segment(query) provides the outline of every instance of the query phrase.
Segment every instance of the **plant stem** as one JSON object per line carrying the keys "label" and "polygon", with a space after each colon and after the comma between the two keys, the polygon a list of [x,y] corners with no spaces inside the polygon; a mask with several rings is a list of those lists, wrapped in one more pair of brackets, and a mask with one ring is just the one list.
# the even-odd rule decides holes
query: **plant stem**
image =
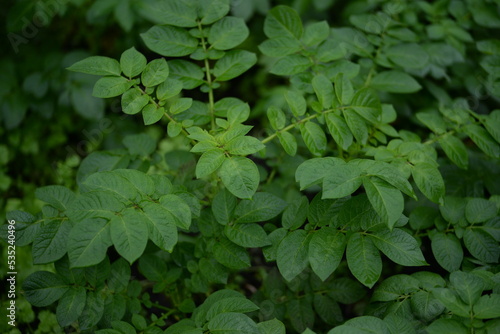
{"label": "plant stem", "polygon": [[[210,66],[208,58],[205,58],[204,61],[206,75],[208,87],[209,104],[209,108],[211,119],[211,129],[214,130],[215,128],[214,105],[214,97],[212,83],[213,83],[210,71]],[[204,37],[203,36],[203,32],[201,23],[199,20],[198,24],[198,28],[201,34],[202,34],[201,39],[201,44],[206,55],[208,51],[206,42]]]}

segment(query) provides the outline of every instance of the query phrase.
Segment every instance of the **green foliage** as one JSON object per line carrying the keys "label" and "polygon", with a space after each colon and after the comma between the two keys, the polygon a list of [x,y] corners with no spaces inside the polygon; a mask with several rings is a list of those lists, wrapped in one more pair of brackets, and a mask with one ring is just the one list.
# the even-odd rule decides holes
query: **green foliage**
{"label": "green foliage", "polygon": [[[500,41],[491,38],[500,26],[499,5],[493,1],[423,1],[363,0],[343,3],[329,0],[301,1],[158,0],[74,2],[60,9],[61,20],[73,6],[86,14],[78,18],[103,29],[118,25],[124,32],[109,49],[99,43],[104,30],[82,32],[93,45],[77,44],[103,56],[74,51],[66,56],[47,56],[53,66],[18,66],[24,78],[21,85],[10,59],[0,66],[8,76],[0,86],[0,95],[6,102],[1,114],[7,144],[0,147],[0,186],[9,196],[20,192],[25,198],[17,204],[2,199],[8,220],[16,220],[15,242],[8,238],[9,224],[1,226],[4,243],[30,252],[34,267],[21,281],[22,299],[43,310],[36,320],[28,303],[20,304],[18,321],[25,332],[134,333],[156,334],[209,333],[494,333],[500,329],[500,184],[500,95],[499,74]],[[13,162],[28,153],[38,153],[37,142],[46,136],[33,123],[55,123],[56,133],[48,135],[46,153],[106,118],[114,130],[97,132],[99,138],[81,153],[57,157],[58,170],[67,170],[58,178],[25,183],[13,175]],[[8,16],[8,29],[26,31],[15,23],[17,13],[30,12],[29,1],[21,1]],[[48,113],[56,101],[93,123],[80,124],[63,113]],[[38,130],[23,145],[21,131]],[[36,165],[22,173],[40,173]],[[119,116],[108,113],[112,108],[121,110]]]}

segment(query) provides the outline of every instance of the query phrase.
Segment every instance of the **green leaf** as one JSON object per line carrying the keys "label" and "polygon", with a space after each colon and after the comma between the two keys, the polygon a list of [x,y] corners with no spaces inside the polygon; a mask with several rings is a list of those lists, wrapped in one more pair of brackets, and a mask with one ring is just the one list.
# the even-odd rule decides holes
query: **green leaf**
{"label": "green leaf", "polygon": [[482,120],[482,122],[484,126],[493,138],[499,143],[500,143],[500,109],[498,109],[493,111]]}
{"label": "green leaf", "polygon": [[122,95],[121,100],[122,109],[124,113],[132,115],[138,113],[148,104],[150,99],[148,95],[142,93],[140,89],[136,87],[129,89]]}
{"label": "green leaf", "polygon": [[309,201],[306,196],[301,196],[299,199],[295,200],[288,204],[288,205],[284,211],[282,217],[282,226],[289,230],[293,230],[297,229],[303,225],[306,219],[308,214]]}
{"label": "green leaf", "polygon": [[468,124],[464,129],[464,131],[479,148],[485,153],[489,156],[496,158],[500,158],[500,147],[499,145],[484,128],[478,125],[474,124]]}
{"label": "green leaf", "polygon": [[419,69],[425,67],[429,61],[429,57],[426,51],[419,45],[415,43],[401,43],[390,47],[385,50],[385,54],[388,58],[391,61],[395,64],[404,68],[413,69]]}
{"label": "green leaf", "polygon": [[235,50],[227,52],[221,59],[219,59],[216,63],[214,67],[213,73],[218,81],[227,81],[239,76],[243,73],[250,69],[257,62],[257,58],[254,53],[243,50]]}
{"label": "green leaf", "polygon": [[148,63],[141,75],[141,82],[144,86],[148,87],[152,87],[160,84],[164,82],[168,78],[169,72],[169,68],[167,63],[165,59],[161,58],[162,59],[156,59]]}
{"label": "green leaf", "polygon": [[416,118],[426,126],[434,132],[441,134],[445,133],[447,130],[447,125],[442,116],[437,110],[429,110],[416,113]]}
{"label": "green leaf", "polygon": [[121,197],[115,194],[101,191],[93,191],[79,195],[75,201],[73,201],[66,212],[71,221],[78,222],[88,218],[99,217],[110,219],[114,216],[115,213],[121,211],[125,206]]}
{"label": "green leaf", "polygon": [[257,326],[260,330],[262,333],[260,334],[286,334],[286,330],[284,324],[276,318],[274,319],[258,323]]}
{"label": "green leaf", "polygon": [[349,78],[342,73],[338,73],[334,81],[335,83],[335,93],[338,100],[341,104],[346,105],[350,104],[353,98],[354,94],[354,89],[351,82]]}
{"label": "green leaf", "polygon": [[353,141],[353,136],[347,124],[343,118],[333,113],[328,113],[325,118],[326,122],[328,128],[330,133],[335,141],[342,149],[347,150]]}
{"label": "green leaf", "polygon": [[218,170],[223,163],[225,161],[226,157],[223,150],[218,148],[214,148],[203,153],[196,165],[196,177],[201,178],[209,175]]}
{"label": "green leaf", "polygon": [[337,302],[328,296],[323,295],[319,294],[315,294],[313,301],[314,308],[318,316],[326,323],[330,325],[334,325],[343,322],[343,316],[342,311],[340,307]]}
{"label": "green leaf", "polygon": [[474,257],[478,259],[487,263],[494,263],[498,262],[500,254],[500,248],[497,241],[488,233],[480,229],[470,228],[466,228],[463,238],[465,246]]}
{"label": "green leaf", "polygon": [[281,213],[288,204],[280,198],[268,193],[259,192],[254,194],[253,198],[250,200],[242,200],[236,208],[234,213],[237,218],[236,223],[248,223],[268,221]]}
{"label": "green leaf", "polygon": [[396,274],[398,275],[393,275],[385,279],[381,283],[376,289],[372,296],[372,301],[381,302],[394,301],[398,300],[401,296],[409,295],[415,293],[420,290],[418,280],[408,275],[402,274]]}
{"label": "green leaf", "polygon": [[171,252],[177,241],[177,225],[174,217],[170,211],[161,205],[154,203],[148,203],[143,205],[144,217],[141,221],[145,221],[147,224],[149,239],[161,249]]}
{"label": "green leaf", "polygon": [[469,333],[468,329],[463,325],[457,321],[452,319],[440,318],[435,321],[426,328],[427,332],[430,334],[465,334]]}
{"label": "green leaf", "polygon": [[266,17],[264,24],[264,32],[268,38],[288,37],[298,39],[302,37],[303,33],[303,29],[302,22],[299,15],[295,10],[287,6],[280,5],[275,7],[269,11]]}
{"label": "green leaf", "polygon": [[412,310],[416,316],[424,321],[430,321],[438,316],[443,313],[445,309],[444,305],[429,292],[421,290],[413,294],[411,298],[411,304]]}
{"label": "green leaf", "polygon": [[469,305],[474,305],[479,299],[485,287],[482,279],[478,276],[471,273],[463,272],[459,271],[455,271],[450,274],[450,281],[458,294],[462,301]]}
{"label": "green leaf", "polygon": [[233,225],[229,224],[225,226],[224,232],[227,238],[236,244],[243,247],[250,248],[262,247],[270,245],[271,243],[265,231],[260,225],[252,223],[248,224],[234,223]]}
{"label": "green leaf", "polygon": [[159,100],[166,100],[171,98],[177,95],[182,91],[183,85],[181,81],[174,79],[168,78],[160,84],[158,86],[156,90],[156,95]]}
{"label": "green leaf", "polygon": [[455,136],[451,135],[442,136],[438,141],[444,151],[450,160],[454,163],[459,167],[463,169],[467,169],[468,167],[469,159],[466,146],[460,139]]}
{"label": "green leaf", "polygon": [[333,87],[332,83],[325,75],[320,74],[315,76],[312,80],[312,85],[316,95],[319,101],[323,108],[323,109],[327,109],[331,107],[333,99]]}
{"label": "green leaf", "polygon": [[363,177],[363,185],[369,200],[375,210],[391,230],[396,222],[402,215],[404,207],[404,199],[400,191],[385,181],[377,177]]}
{"label": "green leaf", "polygon": [[320,156],[324,154],[326,150],[327,141],[326,136],[322,128],[317,124],[311,121],[309,121],[300,127],[301,134],[304,141],[309,150],[316,156]]}
{"label": "green leaf", "polygon": [[305,98],[298,92],[291,91],[287,91],[284,95],[288,105],[294,116],[299,117],[297,116],[301,116],[305,114],[307,108],[307,104]]}
{"label": "green leaf", "polygon": [[315,158],[304,161],[297,169],[295,175],[295,179],[300,185],[300,190],[303,190],[311,186],[322,182],[324,177],[330,174],[331,170],[334,170],[346,164],[345,161],[339,158],[331,157],[326,157],[324,158]]}
{"label": "green leaf", "polygon": [[275,63],[272,66],[269,72],[276,75],[288,76],[300,73],[305,71],[312,65],[311,61],[307,58],[303,56],[295,54],[291,54],[284,57],[280,59]]}
{"label": "green leaf", "polygon": [[[154,23],[169,25],[179,27],[196,27],[197,23],[196,21],[198,17],[197,9],[194,3],[180,0],[171,0],[173,1],[162,2],[164,1],[156,2],[147,2],[153,4],[146,7],[148,16]],[[145,4],[141,5],[145,7]]]}
{"label": "green leaf", "polygon": [[341,232],[334,228],[330,227],[324,227],[314,233],[310,241],[308,255],[310,264],[312,269],[321,280],[324,281],[334,272],[340,263],[343,257],[346,244],[346,238]]}
{"label": "green leaf", "polygon": [[136,76],[142,73],[142,71],[146,68],[147,60],[145,56],[141,53],[136,50],[134,46],[122,53],[120,60],[120,65],[121,69],[125,76],[131,78]]}
{"label": "green leaf", "polygon": [[228,108],[227,113],[227,119],[229,123],[231,126],[245,122],[248,118],[250,114],[250,106],[246,103],[242,103],[240,104],[234,105]]}
{"label": "green leaf", "polygon": [[427,264],[418,244],[416,239],[406,232],[396,227],[393,231],[386,230],[378,231],[369,235],[376,247],[381,251],[390,259],[396,263],[405,266],[422,266]]}
{"label": "green leaf", "polygon": [[91,190],[104,190],[115,194],[122,199],[124,203],[135,200],[139,195],[138,190],[127,180],[123,177],[118,174],[111,171],[106,171],[102,172],[98,172],[91,175],[82,183]]}
{"label": "green leaf", "polygon": [[418,187],[423,194],[429,199],[436,203],[443,204],[443,198],[445,194],[445,187],[443,179],[438,169],[432,165],[424,162],[415,165],[412,169],[412,175],[415,182]]}
{"label": "green leaf", "polygon": [[286,117],[284,113],[280,108],[273,106],[272,106],[267,109],[267,116],[270,122],[270,123],[274,130],[279,130],[285,127],[286,123]]}
{"label": "green leaf", "polygon": [[36,198],[45,202],[51,205],[55,208],[61,211],[65,211],[70,203],[75,199],[75,195],[72,191],[67,188],[63,186],[55,185],[51,185],[38,188],[35,190],[35,194]]}
{"label": "green leaf", "polygon": [[193,105],[193,99],[191,98],[179,98],[174,101],[170,106],[169,110],[171,114],[175,115],[187,110]]}
{"label": "green leaf", "polygon": [[311,304],[311,301],[304,298],[300,299],[293,299],[287,302],[286,307],[287,314],[289,315],[291,324],[296,331],[300,333],[307,333],[308,328],[314,327],[315,318],[315,314]]}
{"label": "green leaf", "polygon": [[215,196],[212,202],[212,206],[211,208],[215,218],[216,218],[217,222],[223,225],[227,225],[232,219],[237,203],[236,197],[231,194],[227,189],[221,189]]}
{"label": "green leaf", "polygon": [[291,54],[295,53],[300,50],[301,45],[297,39],[290,37],[278,37],[276,38],[268,39],[259,45],[259,49],[264,55],[272,57],[282,57]]}
{"label": "green leaf", "polygon": [[173,120],[169,122],[167,128],[167,133],[169,137],[173,138],[179,135],[182,131],[182,124]]}
{"label": "green leaf", "polygon": [[456,315],[467,318],[471,315],[470,314],[471,306],[466,304],[460,300],[455,292],[449,289],[443,288],[432,288],[432,294],[442,302],[448,310],[452,312]]}
{"label": "green leaf", "polygon": [[368,174],[376,176],[397,188],[401,191],[415,199],[417,199],[412,187],[403,172],[399,169],[390,164],[380,161],[375,161],[370,164],[366,170]]}
{"label": "green leaf", "polygon": [[381,274],[382,268],[382,261],[378,250],[375,246],[370,238],[365,237],[360,233],[353,233],[350,237],[347,243],[346,255],[348,267],[352,273],[361,283],[369,288],[372,288],[378,280]]}
{"label": "green leaf", "polygon": [[73,225],[66,219],[63,220],[59,219],[45,221],[41,227],[33,243],[32,248],[33,264],[41,264],[54,262],[64,256],[67,251],[67,239]]}
{"label": "green leaf", "polygon": [[147,226],[139,213],[132,208],[128,208],[121,213],[121,215],[114,217],[110,222],[110,232],[113,243],[118,253],[128,261],[132,263],[140,257],[144,251],[148,240],[148,231]]}
{"label": "green leaf", "polygon": [[328,332],[328,334],[367,334],[371,333],[384,334],[390,334],[387,324],[382,320],[378,318],[371,316],[360,316],[347,321],[347,322],[340,326],[338,326]]}
{"label": "green leaf", "polygon": [[107,76],[120,76],[121,72],[120,65],[118,61],[114,59],[108,57],[98,56],[91,56],[75,63],[75,64],[66,69],[71,71],[94,75]]}
{"label": "green leaf", "polygon": [[467,203],[465,209],[465,216],[469,222],[473,224],[485,222],[490,219],[496,216],[498,212],[498,209],[494,202],[487,200],[483,198],[472,198],[467,200]]}
{"label": "green leaf", "polygon": [[237,297],[231,297],[229,298],[225,298],[221,300],[217,301],[209,308],[207,313],[206,318],[209,321],[218,315],[225,313],[231,312],[240,313],[247,313],[255,311],[259,309],[259,307],[249,300],[245,298]]}
{"label": "green leaf", "polygon": [[382,111],[380,101],[374,91],[368,88],[364,88],[356,92],[353,97],[351,103],[351,108],[360,116],[365,119],[369,122],[373,124],[379,123],[381,116]]}
{"label": "green leaf", "polygon": [[243,19],[235,17],[228,16],[223,18],[215,23],[210,29],[208,37],[208,41],[214,49],[219,50],[228,50],[233,48],[237,46],[243,42],[249,35],[249,31]]}
{"label": "green leaf", "polygon": [[[142,113],[144,125],[149,125],[153,124],[157,122],[163,117],[165,113],[165,109],[163,107],[159,108],[158,108],[156,104],[151,103],[149,104],[143,108]],[[169,124],[172,123],[171,121]]]}
{"label": "green leaf", "polygon": [[133,81],[130,81],[124,77],[111,76],[107,76],[100,79],[95,83],[92,94],[94,97],[105,98],[115,97],[120,95],[126,92],[134,83]]}
{"label": "green leaf", "polygon": [[256,153],[261,150],[265,148],[264,144],[261,143],[261,141],[254,137],[248,136],[241,136],[232,139],[225,144],[224,147],[226,151],[233,155],[240,155],[244,156]]}
{"label": "green leaf", "polygon": [[359,115],[355,112],[350,109],[343,109],[343,113],[346,123],[349,128],[355,139],[363,145],[365,145],[368,140],[368,128],[366,123],[364,119]]}
{"label": "green leaf", "polygon": [[482,296],[479,300],[473,307],[474,317],[478,319],[494,319],[500,317],[500,294],[491,294]]}
{"label": "green leaf", "polygon": [[248,254],[243,247],[237,245],[225,238],[221,238],[219,242],[215,244],[213,250],[215,259],[220,263],[225,266],[232,269],[242,269],[246,268],[250,266],[250,258]]}
{"label": "green leaf", "polygon": [[181,228],[185,229],[189,229],[191,222],[192,215],[191,210],[189,206],[184,199],[176,195],[171,194],[167,194],[160,198],[160,204],[165,208],[173,215],[176,225]]}
{"label": "green leaf", "polygon": [[329,25],[327,21],[321,21],[308,25],[305,30],[302,39],[305,45],[309,46],[313,46],[317,45],[327,39],[330,33],[330,29]]}
{"label": "green leaf", "polygon": [[281,132],[277,134],[277,136],[286,153],[291,156],[295,156],[295,155],[297,151],[297,142],[294,136],[288,132]]}
{"label": "green leaf", "polygon": [[201,23],[204,25],[208,25],[213,23],[225,16],[229,12],[230,8],[230,0],[205,0],[203,1],[199,1],[198,14],[199,18],[201,18]]}
{"label": "green leaf", "polygon": [[250,199],[258,188],[260,178],[258,169],[254,162],[247,158],[241,157],[231,157],[226,159],[219,171],[219,174],[225,187],[234,195],[239,198],[243,198]]}
{"label": "green leaf", "polygon": [[355,166],[347,164],[340,164],[333,168],[325,171],[326,175],[323,180],[323,192],[322,199],[333,198],[340,198],[351,195],[354,192],[360,187],[362,183],[361,170]]}
{"label": "green leaf", "polygon": [[370,82],[370,87],[371,87],[377,90],[392,93],[413,93],[418,91],[422,89],[422,86],[411,76],[407,73],[395,70],[381,72],[375,75]]}
{"label": "green leaf", "polygon": [[287,281],[290,281],[302,272],[308,265],[308,250],[310,238],[305,230],[295,230],[287,235],[280,243],[277,250],[277,264],[280,272]]}
{"label": "green leaf", "polygon": [[226,312],[228,313],[223,313],[216,316],[208,322],[207,326],[211,333],[229,334],[237,333],[246,334],[260,334],[260,331],[254,321],[244,314],[231,312]]}
{"label": "green leaf", "polygon": [[184,89],[193,89],[197,87],[203,83],[204,73],[200,67],[193,63],[188,61],[182,60],[172,60],[168,62],[170,72],[169,76],[173,79],[176,79],[182,83]]}
{"label": "green leaf", "polygon": [[459,269],[462,263],[463,257],[463,251],[461,243],[455,235],[439,232],[432,236],[431,243],[432,251],[435,258],[439,265],[448,271],[453,272]]}
{"label": "green leaf", "polygon": [[112,244],[110,232],[110,226],[106,220],[98,218],[90,218],[82,221],[76,224],[71,231],[68,240],[68,252],[71,268],[86,267],[100,263],[105,258],[107,249]]}
{"label": "green leaf", "polygon": [[61,277],[51,272],[43,271],[36,271],[28,276],[24,281],[21,288],[24,290],[24,295],[29,303],[37,307],[44,307],[50,305],[61,298],[69,289],[68,285],[63,281]]}
{"label": "green leaf", "polygon": [[140,34],[144,42],[149,49],[163,56],[174,57],[180,57],[188,55],[196,51],[198,44],[198,40],[192,36],[184,29],[171,26],[154,26],[145,33]]}
{"label": "green leaf", "polygon": [[103,316],[104,308],[104,299],[98,291],[91,291],[87,293],[86,303],[83,311],[81,315],[78,320],[80,330],[87,330],[95,326]]}
{"label": "green leaf", "polygon": [[84,287],[76,287],[68,290],[62,297],[59,301],[56,312],[57,320],[61,327],[65,327],[76,321],[81,314],[84,308],[86,300],[86,291]]}

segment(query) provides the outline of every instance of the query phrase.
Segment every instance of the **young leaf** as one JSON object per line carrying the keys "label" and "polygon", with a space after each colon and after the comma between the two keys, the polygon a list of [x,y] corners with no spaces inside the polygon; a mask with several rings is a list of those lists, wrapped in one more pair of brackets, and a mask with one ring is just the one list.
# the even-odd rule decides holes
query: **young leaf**
{"label": "young leaf", "polygon": [[237,46],[243,42],[249,35],[249,31],[247,26],[242,18],[228,16],[223,18],[215,23],[210,29],[208,37],[208,41],[214,49],[219,50],[228,50],[233,48]]}
{"label": "young leaf", "polygon": [[300,127],[301,134],[304,141],[306,145],[313,155],[318,156],[323,155],[326,149],[327,140],[324,132],[322,128],[317,124],[311,121],[309,121]]}
{"label": "young leaf", "polygon": [[293,9],[287,6],[281,6],[277,6],[270,10],[267,15],[264,24],[264,32],[268,38],[288,37],[298,39],[302,37],[303,32],[303,28],[301,19],[297,12]]}
{"label": "young leaf", "polygon": [[286,202],[272,194],[259,192],[254,194],[253,198],[250,200],[242,200],[236,208],[234,213],[237,218],[236,223],[246,223],[261,222],[269,220],[275,217],[283,211],[286,206]]}
{"label": "young leaf", "polygon": [[232,139],[224,145],[224,149],[228,151],[231,155],[239,155],[244,156],[256,153],[261,150],[265,148],[264,144],[261,143],[261,141],[254,137],[248,136],[241,136]]}
{"label": "young leaf", "polygon": [[250,258],[248,254],[245,249],[233,243],[226,238],[222,238],[219,242],[214,245],[214,256],[217,261],[223,265],[229,268],[234,269],[242,269],[246,268],[250,266]]}
{"label": "young leaf", "polygon": [[330,133],[335,141],[342,149],[347,150],[353,141],[353,136],[347,124],[343,118],[333,113],[328,113],[325,118],[326,122],[328,128]]}
{"label": "young leaf", "polygon": [[313,46],[317,45],[327,39],[330,33],[330,28],[327,21],[321,21],[308,25],[306,28],[303,35],[302,40],[307,46]]}
{"label": "young leaf", "polygon": [[295,155],[297,151],[297,142],[294,136],[288,132],[279,132],[277,135],[278,138],[280,143],[283,147],[286,153],[291,156],[295,156]]}
{"label": "young leaf", "polygon": [[114,59],[108,57],[98,56],[91,56],[80,61],[74,64],[67,69],[71,71],[89,74],[93,75],[108,76],[120,76],[121,72],[120,65],[118,61]]}
{"label": "young leaf", "polygon": [[336,96],[338,100],[341,104],[346,105],[350,104],[353,98],[354,94],[354,89],[351,82],[349,78],[343,75],[345,74],[342,73],[338,73],[334,81],[335,83],[335,90]]}
{"label": "young leaf", "polygon": [[130,88],[122,95],[121,100],[122,109],[125,114],[129,114],[131,115],[139,113],[149,102],[149,95],[143,94],[139,88]]}
{"label": "young leaf", "polygon": [[346,255],[348,267],[352,273],[361,283],[371,289],[379,279],[382,269],[382,261],[378,250],[373,243],[370,238],[365,237],[360,233],[353,233],[350,237],[347,243]]}
{"label": "young leaf", "polygon": [[107,76],[100,79],[95,83],[92,94],[94,97],[105,98],[115,97],[120,95],[126,92],[134,83],[133,81],[130,81],[124,77]]}
{"label": "young leaf", "polygon": [[122,53],[120,60],[120,64],[121,70],[124,74],[126,76],[130,78],[134,77],[142,73],[142,71],[146,68],[147,60],[145,56],[141,53],[136,50],[134,46]]}
{"label": "young leaf", "polygon": [[438,169],[430,164],[424,162],[415,165],[412,169],[412,175],[415,182],[422,193],[429,199],[436,203],[443,204],[443,198],[445,194],[445,187],[443,179]]}
{"label": "young leaf", "polygon": [[427,265],[416,239],[401,229],[397,228],[391,231],[387,230],[378,231],[369,235],[376,247],[380,250],[390,259],[396,263],[405,266],[418,266]]}
{"label": "young leaf", "polygon": [[111,238],[118,253],[131,263],[132,263],[142,255],[146,246],[148,238],[148,230],[147,226],[139,213],[132,208],[128,208],[119,215],[115,216],[110,222],[110,226]]}
{"label": "young leaf", "polygon": [[389,71],[384,71],[377,74],[373,77],[369,86],[377,90],[392,93],[414,93],[421,90],[422,86],[411,76],[404,72],[393,70]]}
{"label": "young leaf", "polygon": [[145,33],[140,34],[144,42],[149,49],[163,56],[174,57],[180,57],[188,55],[196,51],[198,44],[198,40],[190,35],[186,30],[172,26],[154,26]]}
{"label": "young leaf", "polygon": [[464,254],[463,253],[462,245],[456,236],[452,234],[447,234],[439,232],[432,237],[431,241],[431,245],[433,254],[440,266],[450,272],[453,272],[459,269],[462,263]]}
{"label": "young leaf", "polygon": [[378,177],[363,177],[363,184],[369,200],[375,210],[386,224],[391,229],[399,218],[401,217],[404,207],[404,199],[400,191]]}
{"label": "young leaf", "polygon": [[216,63],[214,67],[213,73],[218,81],[227,81],[239,76],[243,73],[250,69],[257,62],[257,58],[254,53],[243,50],[235,50],[227,52],[221,59],[219,59]]}
{"label": "young leaf", "polygon": [[324,227],[314,233],[310,241],[308,255],[310,264],[312,269],[321,280],[324,281],[333,273],[340,263],[342,259],[346,245],[346,236],[336,229],[331,227]]}
{"label": "young leaf", "polygon": [[325,171],[326,175],[323,180],[323,192],[322,199],[333,198],[340,198],[351,195],[354,192],[361,186],[362,182],[361,171],[358,167],[347,164],[341,164],[327,171]]}
{"label": "young leaf", "polygon": [[249,159],[242,157],[230,157],[225,160],[219,172],[219,176],[221,177],[223,183],[229,191],[237,197],[247,199],[251,198],[257,189],[260,179],[259,172],[254,162]]}
{"label": "young leaf", "polygon": [[451,135],[442,136],[438,141],[444,151],[450,160],[454,163],[459,167],[463,169],[467,169],[469,160],[467,149],[464,143],[459,139],[455,136]]}
{"label": "young leaf", "polygon": [[[165,113],[165,109],[162,107],[158,108],[156,104],[150,103],[143,108],[142,113],[144,125],[149,125],[153,124],[157,122],[163,117]],[[169,131],[169,136],[173,137],[170,133]],[[169,123],[173,123],[175,122],[171,122]]]}
{"label": "young leaf", "polygon": [[168,77],[169,73],[169,68],[167,63],[165,59],[161,58],[162,59],[156,59],[148,63],[141,75],[141,82],[144,86],[148,87],[152,87],[160,84],[165,81]]}
{"label": "young leaf", "polygon": [[280,108],[273,106],[272,106],[268,108],[267,112],[267,116],[274,130],[279,130],[285,127],[286,123],[286,117],[284,113]]}
{"label": "young leaf", "polygon": [[253,248],[258,247],[262,247],[272,245],[266,233],[263,228],[259,225],[254,223],[248,224],[234,223],[236,224],[228,225],[224,228],[224,233],[229,240],[240,246],[245,247]]}
{"label": "young leaf", "polygon": [[333,99],[333,87],[332,83],[325,75],[320,74],[315,76],[312,80],[312,85],[316,95],[319,101],[323,108],[323,109],[327,109],[331,107]]}
{"label": "young leaf", "polygon": [[297,116],[301,116],[305,114],[307,108],[307,104],[305,98],[298,92],[288,91],[284,94],[288,105],[294,116],[299,117]]}
{"label": "young leaf", "polygon": [[298,275],[307,267],[308,261],[308,250],[310,238],[308,236],[306,230],[297,230],[288,234],[281,242],[278,247],[277,254],[277,264],[280,272],[287,281],[290,281]]}

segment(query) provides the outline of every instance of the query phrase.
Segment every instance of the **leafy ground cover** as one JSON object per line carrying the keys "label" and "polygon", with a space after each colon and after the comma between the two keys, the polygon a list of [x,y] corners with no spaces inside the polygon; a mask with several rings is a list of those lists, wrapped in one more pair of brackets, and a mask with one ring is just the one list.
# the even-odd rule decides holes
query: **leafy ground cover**
{"label": "leafy ground cover", "polygon": [[[0,60],[5,79],[0,82],[2,121],[0,153],[1,204],[7,219],[2,227],[4,263],[1,274],[6,280],[12,247],[18,279],[16,327],[1,323],[5,333],[97,333],[101,334],[304,333],[497,333],[500,329],[500,182],[500,66],[500,3],[491,0],[397,1],[392,0],[328,1],[280,1],[178,0],[94,1],[74,0],[65,2],[19,1],[5,15],[8,52]],[[12,299],[6,291],[3,310]]]}

